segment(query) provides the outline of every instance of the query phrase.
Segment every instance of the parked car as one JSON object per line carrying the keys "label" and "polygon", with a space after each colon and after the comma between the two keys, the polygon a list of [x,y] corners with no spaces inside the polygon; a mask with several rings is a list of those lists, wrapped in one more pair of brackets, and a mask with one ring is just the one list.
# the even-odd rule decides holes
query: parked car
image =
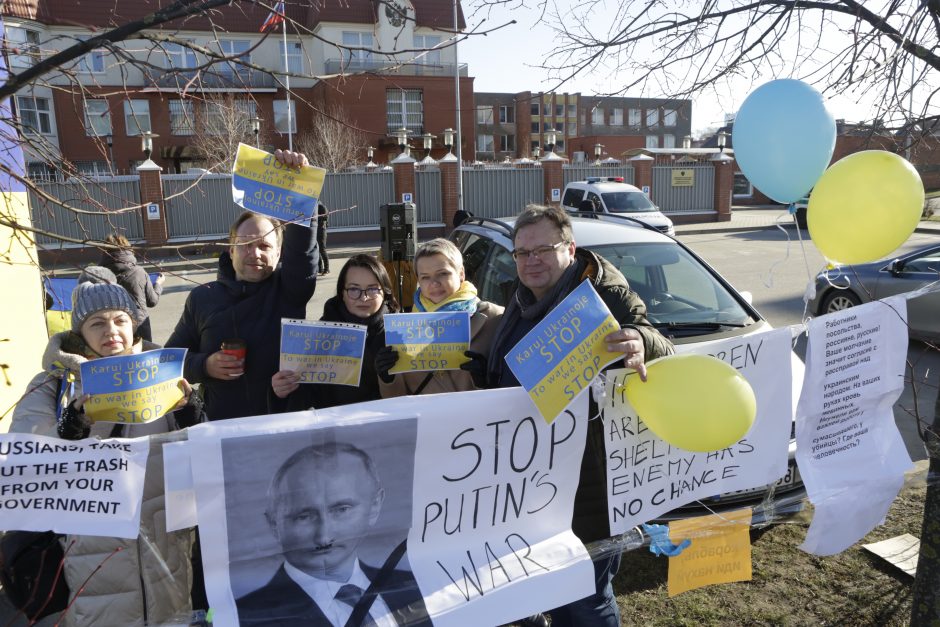
{"label": "parked car", "polygon": [[[577,244],[604,257],[618,268],[647,305],[647,318],[675,344],[703,343],[770,330],[771,326],[750,303],[750,295],[738,292],[719,274],[687,247],[647,225],[623,216],[583,213],[571,218]],[[512,255],[512,231],[515,219],[472,218],[452,232],[450,237],[463,254],[467,280],[473,282],[481,299],[506,306],[518,275]],[[795,431],[791,430],[788,472],[775,485],[716,496],[707,502],[708,509],[719,511],[749,505],[754,506],[754,520],[758,521],[801,509],[805,492],[795,461]],[[702,504],[693,503],[673,511],[663,519],[702,514]],[[793,355],[794,403],[802,385],[803,363]]]}
{"label": "parked car", "polygon": [[[864,264],[842,266],[818,274],[815,282],[816,296],[809,303],[809,310],[817,316],[843,310],[860,304],[917,289],[940,279],[940,245],[935,244],[920,248],[908,254],[890,261],[883,260]],[[931,292],[908,301],[908,321],[911,337],[926,340],[940,340],[940,292]]]}
{"label": "parked car", "polygon": [[658,208],[643,191],[624,182],[622,177],[592,177],[583,181],[571,182],[565,188],[562,198],[562,206],[570,212],[598,211],[605,213],[627,215],[652,226],[659,231],[675,237],[675,230],[672,221],[660,212]]}

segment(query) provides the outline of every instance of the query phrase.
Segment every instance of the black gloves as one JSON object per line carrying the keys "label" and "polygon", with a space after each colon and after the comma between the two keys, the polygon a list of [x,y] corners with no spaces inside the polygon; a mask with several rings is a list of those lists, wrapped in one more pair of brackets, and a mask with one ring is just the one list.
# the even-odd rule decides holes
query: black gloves
{"label": "black gloves", "polygon": [[470,373],[474,384],[478,388],[486,388],[487,358],[482,354],[468,350],[463,354],[471,360],[460,366],[460,369]]}
{"label": "black gloves", "polygon": [[76,409],[73,400],[63,411],[60,419],[57,423],[57,432],[60,438],[68,440],[79,440],[88,437],[90,430],[90,424],[86,418],[83,410]]}
{"label": "black gloves", "polygon": [[391,383],[394,378],[394,374],[389,374],[389,370],[395,366],[399,358],[399,353],[394,349],[388,346],[383,346],[377,353],[375,359],[375,365],[376,371],[380,379],[385,383]]}
{"label": "black gloves", "polygon": [[208,421],[204,402],[200,395],[194,391],[191,394],[188,403],[183,407],[174,411],[174,415],[178,429],[184,429]]}

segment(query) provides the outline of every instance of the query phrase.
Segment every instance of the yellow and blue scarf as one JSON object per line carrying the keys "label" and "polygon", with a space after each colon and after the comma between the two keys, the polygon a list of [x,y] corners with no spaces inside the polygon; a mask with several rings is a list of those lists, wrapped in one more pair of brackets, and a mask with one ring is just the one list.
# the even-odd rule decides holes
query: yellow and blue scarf
{"label": "yellow and blue scarf", "polygon": [[451,295],[438,304],[434,304],[421,293],[420,287],[416,290],[413,301],[415,312],[449,312],[468,311],[471,315],[475,313],[479,302],[475,286],[468,281],[463,281],[459,288]]}

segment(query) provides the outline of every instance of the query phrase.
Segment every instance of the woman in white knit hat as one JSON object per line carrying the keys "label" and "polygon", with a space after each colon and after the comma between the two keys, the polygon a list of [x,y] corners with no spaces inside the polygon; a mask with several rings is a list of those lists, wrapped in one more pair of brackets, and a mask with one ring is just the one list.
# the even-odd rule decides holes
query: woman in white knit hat
{"label": "woman in white knit hat", "polygon": [[72,294],[72,329],[50,337],[43,359],[44,371],[33,379],[14,411],[10,431],[74,440],[89,437],[127,437],[152,436],[147,465],[139,537],[135,540],[98,536],[64,536],[61,543],[66,551],[63,572],[74,600],[61,624],[108,626],[152,625],[190,616],[190,603],[192,530],[165,531],[162,443],[181,438],[166,433],[202,421],[202,415],[188,382],[180,383],[185,396],[174,411],[153,422],[136,425],[90,423],[82,408],[88,397],[81,392],[80,364],[101,357],[128,355],[161,347],[139,339],[135,333],[143,314],[111,271],[99,266],[87,267]]}

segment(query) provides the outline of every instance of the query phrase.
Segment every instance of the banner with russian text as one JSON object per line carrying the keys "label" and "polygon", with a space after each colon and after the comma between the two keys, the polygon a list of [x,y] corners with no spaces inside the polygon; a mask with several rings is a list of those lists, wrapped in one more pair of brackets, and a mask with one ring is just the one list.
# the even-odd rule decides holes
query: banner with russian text
{"label": "banner with russian text", "polygon": [[624,355],[608,351],[603,338],[620,329],[620,325],[614,318],[589,281],[585,280],[510,350],[505,359],[514,375],[530,396],[544,419],[550,423],[572,401],[588,388],[593,378],[605,367]]}
{"label": "banner with russian text", "polygon": [[470,337],[470,312],[435,312],[424,313],[386,314],[384,318],[386,344],[399,352],[399,360],[389,373],[398,373],[414,371],[458,370],[461,365],[469,360],[464,354],[469,349]]}
{"label": "banner with russian text", "polygon": [[184,396],[179,384],[183,376],[183,365],[187,349],[171,348],[153,350],[131,355],[100,358],[86,361],[81,366],[82,392],[92,396],[84,405],[85,414],[94,422],[108,422],[128,424],[137,424],[151,422],[161,417],[171,410]]}
{"label": "banner with russian text", "polygon": [[232,189],[234,202],[245,209],[287,222],[307,222],[315,215],[326,172],[324,169],[311,166],[293,167],[278,162],[271,153],[240,143],[233,166]]}
{"label": "banner with russian text", "polygon": [[279,369],[295,371],[300,374],[300,383],[320,383],[355,386],[359,385],[367,331],[366,326],[344,323],[282,319]]}
{"label": "banner with russian text", "polygon": [[7,530],[52,531],[65,534],[103,535],[126,538],[138,537],[144,480],[149,448],[149,438],[68,441],[49,437],[23,434],[2,434],[0,438],[0,528]]}

